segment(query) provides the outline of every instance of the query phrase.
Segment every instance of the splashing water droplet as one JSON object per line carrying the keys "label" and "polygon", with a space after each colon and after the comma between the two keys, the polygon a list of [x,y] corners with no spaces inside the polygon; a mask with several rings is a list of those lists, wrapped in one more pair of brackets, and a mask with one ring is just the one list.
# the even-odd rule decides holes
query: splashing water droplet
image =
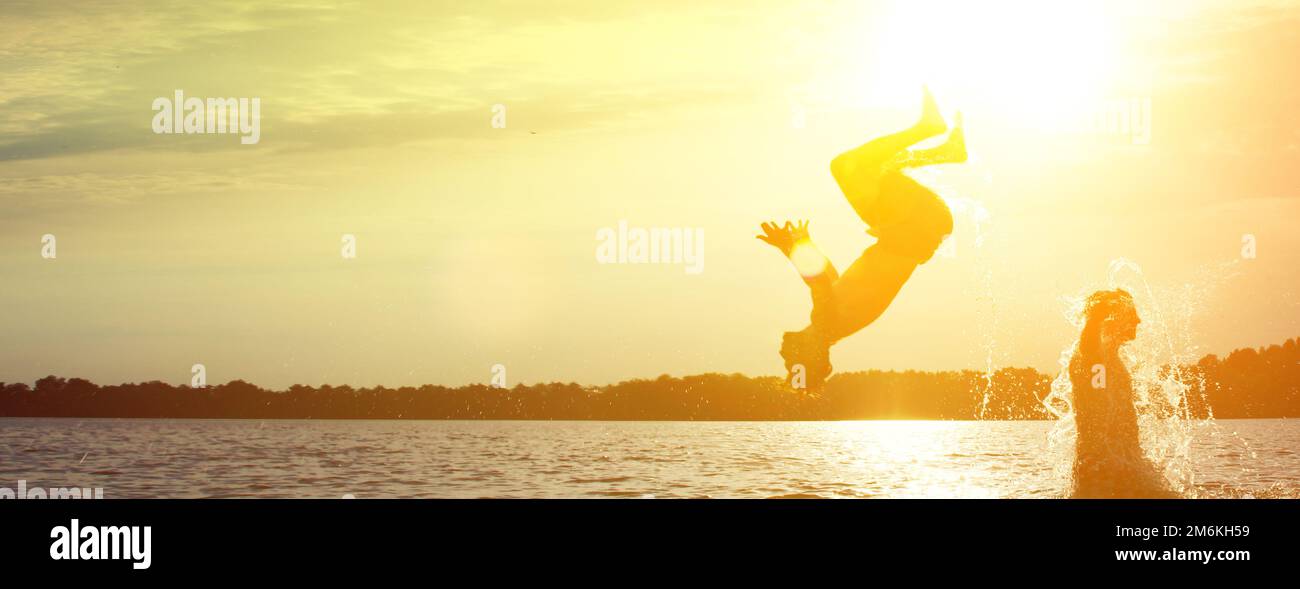
{"label": "splashing water droplet", "polygon": [[[1141,322],[1136,339],[1121,349],[1121,357],[1132,376],[1133,402],[1137,415],[1142,452],[1159,470],[1169,488],[1184,496],[1198,496],[1192,458],[1194,439],[1202,432],[1218,433],[1212,413],[1204,398],[1204,379],[1194,368],[1198,353],[1190,324],[1217,282],[1196,285],[1188,284],[1172,289],[1157,289],[1148,282],[1140,266],[1131,260],[1120,258],[1110,261],[1105,287],[1124,289],[1132,295]],[[1077,340],[1063,350],[1059,362],[1061,369],[1042,405],[1059,420],[1050,432],[1048,443],[1057,476],[1064,488],[1071,488],[1077,430],[1069,365],[1078,345]],[[1089,290],[1066,299],[1066,318],[1077,330],[1083,327],[1083,306]]]}

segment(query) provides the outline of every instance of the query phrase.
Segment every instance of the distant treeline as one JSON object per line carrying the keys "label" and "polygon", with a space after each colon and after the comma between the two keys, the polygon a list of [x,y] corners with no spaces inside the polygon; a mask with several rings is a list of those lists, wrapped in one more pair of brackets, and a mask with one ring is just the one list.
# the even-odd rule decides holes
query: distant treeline
{"label": "distant treeline", "polygon": [[[1272,345],[1267,347],[1238,349],[1222,359],[1214,355],[1205,356],[1193,367],[1189,367],[1193,388],[1191,399],[1204,400],[1217,418],[1257,418],[1300,417],[1300,338],[1293,338],[1280,345]],[[1193,410],[1201,415],[1205,413],[1206,407],[1193,405]]]}
{"label": "distant treeline", "polygon": [[[1033,369],[1006,368],[989,375],[974,371],[918,372],[852,372],[834,375],[818,397],[792,392],[779,378],[716,374],[628,381],[597,387],[557,383],[516,386],[505,390],[477,384],[453,388],[434,385],[398,388],[294,385],[286,391],[269,391],[240,380],[203,388],[172,385],[158,381],[102,387],[83,379],[48,376],[34,383],[0,384],[0,416],[21,417],[243,418],[248,419],[541,419],[605,420],[833,420],[862,419],[1050,419],[1040,402],[1050,389],[1051,378]],[[1192,388],[1190,410],[1201,416],[1210,409],[1219,418],[1300,417],[1300,345],[1295,339],[1266,348],[1237,350],[1222,360],[1212,355],[1182,370]]]}

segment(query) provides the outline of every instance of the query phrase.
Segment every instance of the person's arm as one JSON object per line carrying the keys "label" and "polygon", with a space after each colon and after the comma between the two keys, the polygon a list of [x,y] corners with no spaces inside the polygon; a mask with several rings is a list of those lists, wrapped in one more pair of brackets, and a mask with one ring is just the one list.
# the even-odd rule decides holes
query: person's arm
{"label": "person's arm", "polygon": [[838,280],[839,274],[833,264],[810,238],[807,221],[802,221],[797,225],[787,221],[782,227],[772,223],[762,223],[763,234],[756,237],[777,248],[790,260],[805,282],[813,292],[814,300],[823,294],[829,294],[831,286]]}
{"label": "person's arm", "polygon": [[831,261],[811,239],[808,227],[809,223],[805,220],[796,225],[788,224],[793,240],[793,246],[787,255],[808,285],[812,287],[814,283],[824,283],[828,286],[833,284],[839,277],[839,273]]}

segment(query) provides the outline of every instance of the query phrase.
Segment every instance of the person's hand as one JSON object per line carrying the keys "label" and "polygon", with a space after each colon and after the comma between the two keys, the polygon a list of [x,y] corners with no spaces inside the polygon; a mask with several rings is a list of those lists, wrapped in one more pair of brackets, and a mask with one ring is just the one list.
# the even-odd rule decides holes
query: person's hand
{"label": "person's hand", "polygon": [[783,226],[779,226],[772,222],[766,222],[761,225],[764,234],[755,237],[777,248],[784,254],[788,256],[793,248],[795,240],[793,233],[795,228],[788,220]]}
{"label": "person's hand", "polygon": [[809,223],[806,219],[794,224],[787,222],[786,226],[790,228],[790,232],[793,242],[797,243],[797,242],[810,239],[809,234]]}

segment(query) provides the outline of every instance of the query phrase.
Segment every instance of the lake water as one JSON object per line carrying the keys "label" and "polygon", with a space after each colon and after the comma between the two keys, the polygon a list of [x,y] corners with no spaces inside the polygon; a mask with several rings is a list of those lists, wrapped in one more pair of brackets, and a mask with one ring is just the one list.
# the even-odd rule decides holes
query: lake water
{"label": "lake water", "polygon": [[[1048,449],[1049,422],[951,422],[929,421],[793,422],[316,421],[20,419],[0,418],[0,487],[15,488],[21,478],[30,487],[101,487],[106,498],[291,497],[295,498],[568,497],[1060,497],[1067,491],[1057,463],[1064,458]],[[1221,420],[1199,430],[1194,438],[1191,455],[1198,496],[1300,496],[1300,420]]]}

